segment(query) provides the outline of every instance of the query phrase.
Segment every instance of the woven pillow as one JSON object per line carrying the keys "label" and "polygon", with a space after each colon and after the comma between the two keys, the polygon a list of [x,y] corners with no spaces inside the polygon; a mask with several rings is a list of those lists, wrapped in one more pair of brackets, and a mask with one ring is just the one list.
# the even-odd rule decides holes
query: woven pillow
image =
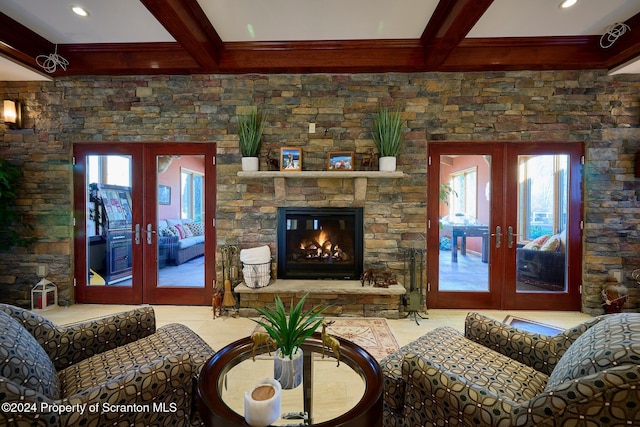
{"label": "woven pillow", "polygon": [[551,252],[557,251],[560,245],[560,238],[557,236],[559,235],[555,235],[551,237],[540,247],[540,251],[544,251]]}
{"label": "woven pillow", "polygon": [[166,236],[175,236],[180,237],[180,234],[178,230],[175,226],[169,226],[163,229],[163,235]]}
{"label": "woven pillow", "polygon": [[188,228],[190,229],[194,236],[204,235],[204,223],[200,222],[195,222],[187,224]]}
{"label": "woven pillow", "polygon": [[54,400],[59,399],[59,386],[57,374],[52,362],[44,350],[35,339],[23,326],[4,311],[0,311],[0,375],[21,386],[33,390]]}
{"label": "woven pillow", "polygon": [[620,313],[610,315],[590,328],[577,338],[567,350],[555,367],[549,378],[545,391],[550,391],[565,382],[605,370],[612,367],[629,364],[633,365],[640,364],[640,313]]}
{"label": "woven pillow", "polygon": [[548,240],[550,236],[548,235],[543,235],[529,242],[523,246],[523,249],[536,250],[540,249],[543,244]]}

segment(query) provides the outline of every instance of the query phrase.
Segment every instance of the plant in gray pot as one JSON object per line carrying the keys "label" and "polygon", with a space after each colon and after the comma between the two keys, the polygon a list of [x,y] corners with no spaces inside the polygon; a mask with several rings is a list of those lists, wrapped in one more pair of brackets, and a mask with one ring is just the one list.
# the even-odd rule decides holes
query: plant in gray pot
{"label": "plant in gray pot", "polygon": [[261,144],[261,140],[266,120],[266,115],[257,112],[257,107],[251,107],[247,114],[238,115],[238,128],[239,144],[242,157],[242,169],[246,171],[255,171],[259,170],[259,155]]}
{"label": "plant in gray pot", "polygon": [[291,389],[297,387],[302,381],[303,363],[302,350],[300,346],[308,337],[312,335],[324,319],[320,316],[329,306],[315,307],[303,312],[304,304],[309,294],[307,292],[294,307],[292,299],[288,313],[280,297],[276,295],[275,300],[275,307],[256,308],[263,318],[254,321],[264,327],[268,334],[276,341],[278,348],[274,357],[274,378],[279,381],[283,389]]}
{"label": "plant in gray pot", "polygon": [[401,114],[399,109],[391,110],[385,106],[379,106],[374,119],[374,123],[373,138],[378,150],[380,156],[379,161],[379,171],[396,171],[396,158],[399,153],[403,139]]}

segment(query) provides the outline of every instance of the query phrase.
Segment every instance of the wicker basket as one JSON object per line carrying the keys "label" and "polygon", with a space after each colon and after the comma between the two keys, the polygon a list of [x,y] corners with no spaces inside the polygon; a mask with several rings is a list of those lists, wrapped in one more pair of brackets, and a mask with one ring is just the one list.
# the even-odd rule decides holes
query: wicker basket
{"label": "wicker basket", "polygon": [[250,288],[261,288],[266,286],[269,284],[271,276],[271,261],[266,263],[254,264],[249,264],[243,263],[243,267],[242,270],[246,286]]}

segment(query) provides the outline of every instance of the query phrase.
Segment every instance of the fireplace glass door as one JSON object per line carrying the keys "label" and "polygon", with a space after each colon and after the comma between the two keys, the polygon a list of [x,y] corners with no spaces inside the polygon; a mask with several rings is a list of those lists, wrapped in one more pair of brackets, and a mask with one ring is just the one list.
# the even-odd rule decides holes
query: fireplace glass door
{"label": "fireplace glass door", "polygon": [[362,272],[363,234],[363,215],[362,208],[278,208],[278,278],[289,279],[342,279],[351,280],[359,278]]}

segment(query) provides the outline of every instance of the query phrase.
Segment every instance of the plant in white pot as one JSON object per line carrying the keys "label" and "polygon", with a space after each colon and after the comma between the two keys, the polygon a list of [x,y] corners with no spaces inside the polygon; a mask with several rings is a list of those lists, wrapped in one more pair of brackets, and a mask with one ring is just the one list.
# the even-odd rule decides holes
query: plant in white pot
{"label": "plant in white pot", "polygon": [[303,312],[304,304],[309,294],[307,292],[294,307],[292,299],[288,313],[281,298],[276,295],[275,300],[275,307],[256,308],[263,318],[254,321],[264,327],[267,332],[276,342],[278,347],[274,360],[274,378],[278,380],[284,389],[291,389],[297,387],[302,382],[302,365],[303,359],[300,345],[315,332],[324,319],[320,316],[329,306],[315,307]]}
{"label": "plant in white pot", "polygon": [[238,115],[238,128],[239,144],[242,157],[242,170],[257,171],[259,168],[259,153],[261,144],[261,140],[266,120],[266,115],[257,112],[257,107],[252,107],[247,114]]}
{"label": "plant in white pot", "polygon": [[396,171],[396,159],[401,147],[403,139],[402,124],[401,115],[399,110],[391,110],[385,106],[379,106],[374,119],[374,123],[373,138],[377,147],[380,156],[379,161],[379,171]]}

